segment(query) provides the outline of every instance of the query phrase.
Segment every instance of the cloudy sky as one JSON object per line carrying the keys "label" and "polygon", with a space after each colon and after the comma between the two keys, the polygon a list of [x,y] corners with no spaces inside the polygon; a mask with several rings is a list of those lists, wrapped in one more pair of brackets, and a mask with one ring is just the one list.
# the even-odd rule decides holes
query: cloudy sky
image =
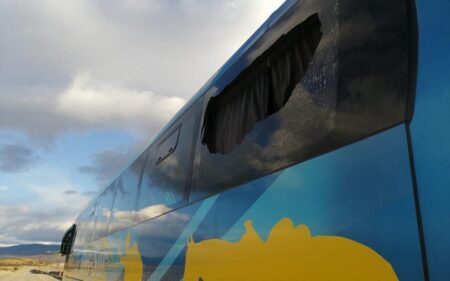
{"label": "cloudy sky", "polygon": [[141,150],[175,113],[212,75],[284,0],[83,0],[71,1],[49,0],[0,0],[0,245],[42,242],[59,242],[61,236],[90,198],[127,164]]}

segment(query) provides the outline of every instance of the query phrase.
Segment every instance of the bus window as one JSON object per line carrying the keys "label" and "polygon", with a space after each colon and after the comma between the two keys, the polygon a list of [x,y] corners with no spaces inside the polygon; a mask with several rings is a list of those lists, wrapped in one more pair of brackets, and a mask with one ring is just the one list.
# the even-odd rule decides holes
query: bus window
{"label": "bus window", "polygon": [[128,227],[133,224],[136,211],[136,208],[139,191],[139,185],[146,159],[146,155],[144,154],[139,157],[131,166],[131,167],[124,172],[117,181],[117,189],[116,198],[113,205],[111,219],[108,231],[108,233],[112,233]]}
{"label": "bus window", "polygon": [[91,242],[94,234],[96,219],[96,215],[98,211],[98,206],[100,202],[101,196],[101,195],[87,208],[86,212],[87,211],[84,225],[82,238],[83,244],[87,244]]}
{"label": "bus window", "polygon": [[199,100],[186,112],[161,136],[160,141],[156,141],[146,152],[147,158],[147,163],[143,173],[142,178],[135,222],[138,223],[170,211],[187,203],[187,190],[191,175],[193,152],[193,141],[198,130],[199,116],[202,104]]}
{"label": "bus window", "polygon": [[87,224],[89,220],[89,208],[86,208],[80,215],[77,220],[76,222],[77,228],[76,232],[75,247],[79,247],[86,243],[85,242],[85,238],[86,234]]}
{"label": "bus window", "polygon": [[[228,86],[212,98],[205,97],[206,106],[205,119],[212,115],[209,110],[223,94],[223,100],[232,95],[245,96],[239,90],[239,84],[256,85],[253,98],[248,101],[242,100],[240,107],[236,106],[231,110],[224,108],[228,119],[233,121],[221,135],[225,140],[218,141],[212,136],[213,143],[219,143],[218,149],[214,150],[208,140],[209,136],[208,121],[204,124],[203,137],[198,147],[199,156],[196,160],[193,183],[190,201],[194,201],[262,176],[332,147],[329,137],[335,127],[335,113],[337,97],[337,38],[335,34],[338,18],[332,9],[318,13],[306,15],[301,23],[289,28],[286,34],[272,42],[267,50],[261,54]],[[260,66],[265,70],[258,72],[263,75],[257,79],[245,74]],[[243,115],[258,113],[259,118],[249,118]],[[267,91],[257,83],[258,79],[268,87]],[[265,35],[261,40],[267,40]],[[233,118],[237,113],[239,118]],[[234,83],[238,85],[235,90]]]}
{"label": "bus window", "polygon": [[[406,12],[399,3],[398,8],[387,11],[380,18],[371,1],[341,1],[338,6],[333,0],[307,2],[294,6],[285,19],[278,22],[243,55],[248,65],[236,71],[236,77],[233,81],[225,80],[232,75],[227,73],[211,87],[218,89],[204,96],[205,108],[202,136],[197,140],[197,149],[190,200],[192,202],[220,192],[344,146],[405,121],[408,90],[409,66],[408,61],[409,55],[408,26],[405,18]],[[301,75],[287,75],[295,66],[299,66],[302,57],[290,55],[290,49],[282,46],[289,46],[301,53],[300,49],[292,46],[304,44],[309,46],[310,56],[306,56],[308,64]],[[298,26],[308,26],[313,40],[299,41],[295,33]],[[272,107],[269,99],[277,97],[276,91],[283,93],[280,104]],[[372,19],[369,25],[361,19]],[[285,78],[286,81],[276,81],[276,77]],[[295,42],[288,42],[291,38],[297,38]],[[264,71],[259,71],[257,67],[263,67]],[[272,58],[281,58],[278,62]]]}
{"label": "bus window", "polygon": [[92,238],[92,242],[106,236],[109,224],[109,220],[111,213],[111,208],[113,204],[116,193],[117,187],[117,181],[115,181],[101,194],[97,202],[97,205],[95,210],[94,217],[93,221],[95,222],[94,232]]}
{"label": "bus window", "polygon": [[178,141],[180,133],[180,127],[179,127],[170,134],[170,136],[165,139],[157,148],[158,154],[156,158],[156,164],[158,164],[165,160],[167,157],[175,151]]}

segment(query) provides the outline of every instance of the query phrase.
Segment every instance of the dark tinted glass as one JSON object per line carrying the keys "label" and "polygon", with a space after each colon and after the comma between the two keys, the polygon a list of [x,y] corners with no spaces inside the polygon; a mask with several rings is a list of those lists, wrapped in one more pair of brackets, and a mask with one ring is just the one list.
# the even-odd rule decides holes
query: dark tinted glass
{"label": "dark tinted glass", "polygon": [[108,187],[100,196],[97,202],[98,202],[95,211],[94,217],[95,225],[95,229],[94,234],[92,240],[94,241],[106,236],[109,224],[109,220],[111,215],[111,209],[114,202],[115,197],[117,189],[117,181],[116,181]]}
{"label": "dark tinted glass", "polygon": [[162,214],[180,206],[187,202],[186,197],[186,189],[188,185],[192,167],[193,140],[198,130],[199,117],[201,108],[201,101],[196,103],[174,123],[146,153],[147,157],[147,164],[143,173],[136,217],[136,222],[140,222]]}
{"label": "dark tinted glass", "polygon": [[373,0],[367,1],[339,0],[339,76],[336,124],[337,138],[341,141],[347,143],[391,126],[405,120],[405,109],[407,100],[409,79],[409,58],[416,55],[411,48],[407,1]]}
{"label": "dark tinted glass", "polygon": [[121,175],[117,181],[117,191],[112,210],[111,220],[109,226],[108,233],[112,233],[130,226],[134,223],[137,202],[139,191],[139,186],[142,173],[146,159],[146,155],[142,155]]}
{"label": "dark tinted glass", "polygon": [[84,225],[84,232],[82,240],[83,240],[83,244],[86,244],[91,242],[93,238],[95,229],[96,217],[97,212],[98,214],[98,204],[99,206],[101,196],[100,195],[97,199],[90,204],[86,211],[86,221]]}
{"label": "dark tinted glass", "polygon": [[[297,25],[317,13],[321,26],[322,37],[314,55],[305,74],[297,81],[288,101],[279,111],[265,119],[257,122],[245,136],[241,143],[233,147],[228,155],[211,154],[206,145],[197,144],[198,155],[194,175],[191,200],[196,200],[311,158],[344,145],[355,141],[404,121],[407,94],[408,74],[408,33],[406,5],[404,1],[386,1],[322,0],[324,1],[300,1],[282,17],[271,28],[253,47],[249,49],[242,60],[247,61],[247,66],[273,45],[282,36],[289,33]],[[222,83],[220,79],[205,98],[205,106],[212,96],[220,96],[225,87],[218,86]],[[229,68],[236,72],[244,71],[237,66]],[[223,77],[231,77],[230,73],[225,73]]]}
{"label": "dark tinted glass", "polygon": [[75,242],[75,246],[80,246],[84,244],[85,244],[85,239],[87,232],[87,224],[89,220],[89,208],[86,208],[80,215],[76,223],[77,225],[76,238]]}
{"label": "dark tinted glass", "polygon": [[86,247],[85,239],[87,232],[86,226],[89,218],[89,214],[90,208],[86,208],[79,216],[76,222],[77,227],[76,229],[75,240],[72,253],[69,257],[68,269],[73,270],[79,270],[81,263],[81,258],[80,258],[83,253],[83,251]]}
{"label": "dark tinted glass", "polygon": [[158,147],[157,150],[156,164],[158,164],[163,161],[171,154],[175,151],[179,139],[181,127],[178,127],[177,129],[172,132],[171,133]]}

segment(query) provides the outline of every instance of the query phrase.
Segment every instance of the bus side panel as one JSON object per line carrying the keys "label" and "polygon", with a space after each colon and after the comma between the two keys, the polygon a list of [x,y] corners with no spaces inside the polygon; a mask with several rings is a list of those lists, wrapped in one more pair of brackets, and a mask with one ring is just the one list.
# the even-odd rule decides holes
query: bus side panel
{"label": "bus side panel", "polygon": [[419,61],[417,90],[414,116],[410,127],[417,179],[418,190],[423,221],[425,245],[427,254],[430,280],[450,280],[450,269],[449,265],[450,255],[450,122],[450,58],[449,50],[450,42],[450,2],[446,0],[418,0],[417,5],[419,36]]}
{"label": "bus side panel", "polygon": [[424,280],[405,127],[401,125],[359,142],[225,192],[142,224],[131,230],[143,265],[143,280],[181,280],[187,281],[230,280],[323,280]]}

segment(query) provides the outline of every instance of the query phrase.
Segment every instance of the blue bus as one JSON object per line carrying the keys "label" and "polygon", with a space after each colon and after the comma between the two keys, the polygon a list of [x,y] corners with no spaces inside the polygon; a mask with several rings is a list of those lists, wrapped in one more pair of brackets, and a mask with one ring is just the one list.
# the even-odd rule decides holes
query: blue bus
{"label": "blue bus", "polygon": [[173,280],[180,281],[359,280],[450,281],[450,63],[450,2],[446,0],[288,0],[278,9],[173,118],[145,150],[85,208],[63,238],[61,253],[67,256],[63,280]]}

